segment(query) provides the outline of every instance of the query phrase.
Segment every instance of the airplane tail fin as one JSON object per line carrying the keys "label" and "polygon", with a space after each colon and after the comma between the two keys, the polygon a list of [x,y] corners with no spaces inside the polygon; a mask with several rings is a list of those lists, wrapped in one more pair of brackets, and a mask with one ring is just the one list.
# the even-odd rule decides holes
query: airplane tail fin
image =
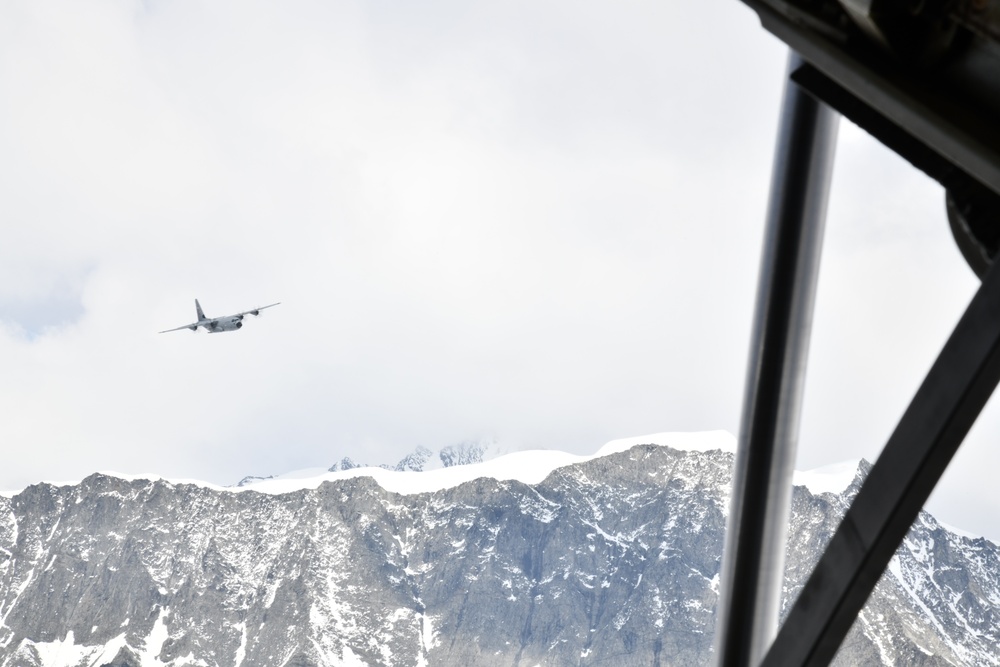
{"label": "airplane tail fin", "polygon": [[199,303],[197,299],[195,299],[195,302],[198,319],[199,321],[207,319],[204,314],[202,308]]}

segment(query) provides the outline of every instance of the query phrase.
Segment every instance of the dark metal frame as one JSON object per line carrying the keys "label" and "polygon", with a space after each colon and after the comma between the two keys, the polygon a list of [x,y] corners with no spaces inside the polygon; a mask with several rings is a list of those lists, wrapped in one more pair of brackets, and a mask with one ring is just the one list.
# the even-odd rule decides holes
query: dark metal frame
{"label": "dark metal frame", "polygon": [[[810,194],[816,184],[807,180],[792,187],[781,166],[795,150],[806,151],[816,135],[789,139],[794,116],[785,108],[776,162],[743,418],[734,474],[734,490],[723,565],[716,640],[717,664],[729,667],[828,665],[951,459],[1000,380],[1000,269],[994,264],[893,433],[769,648],[775,596],[781,593],[780,573],[775,584],[776,550],[784,550],[784,535],[767,525],[787,518],[788,462],[794,459],[799,400],[808,330],[803,337],[786,337],[789,320],[775,330],[774,313],[797,306],[794,289],[775,289],[773,278],[786,262],[800,262],[798,240],[775,252],[774,236],[822,232],[822,216],[803,212],[782,231],[777,231],[774,211]],[[796,85],[845,115],[953,192],[974,188],[1000,194],[1000,128],[969,97],[940,77],[930,81],[862,43],[834,34],[790,4],[767,0],[742,0],[756,11],[765,27],[803,55],[805,62],[792,60],[787,91]],[[814,289],[814,277],[806,276],[805,292]],[[773,307],[773,299],[786,299],[785,306]],[[767,367],[764,359],[780,360]],[[799,149],[784,144],[799,141]]]}
{"label": "dark metal frame", "polygon": [[971,426],[1000,381],[1000,269],[993,266],[900,421],[796,601],[762,663],[764,667],[784,665],[828,665],[854,621]]}
{"label": "dark metal frame", "polygon": [[905,65],[867,42],[849,39],[845,34],[825,34],[815,29],[818,24],[805,14],[793,15],[794,4],[778,0],[741,0],[757,13],[764,28],[782,40],[805,60],[891,125],[1000,195],[1000,126],[996,121],[998,111],[989,107],[996,102],[977,99],[973,92],[977,86],[971,82],[961,85],[949,79],[945,72],[930,72]]}

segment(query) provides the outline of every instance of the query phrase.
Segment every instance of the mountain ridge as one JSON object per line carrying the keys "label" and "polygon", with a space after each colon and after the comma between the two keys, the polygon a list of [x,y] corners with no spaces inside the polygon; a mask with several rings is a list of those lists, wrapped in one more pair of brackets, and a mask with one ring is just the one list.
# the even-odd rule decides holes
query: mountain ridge
{"label": "mountain ridge", "polygon": [[[74,486],[33,485],[12,498],[0,498],[0,667],[296,666],[403,665],[704,665],[710,654],[732,453],[717,449],[686,449],[618,441],[612,452],[552,469],[538,483],[478,476],[457,485],[405,494],[386,489],[372,476],[358,474],[279,494],[93,475]],[[836,664],[997,665],[1000,620],[1000,558],[996,544],[950,534],[923,512],[842,648]],[[854,492],[814,494],[802,484],[794,489],[786,581],[786,610]],[[429,474],[384,472],[388,479]]]}

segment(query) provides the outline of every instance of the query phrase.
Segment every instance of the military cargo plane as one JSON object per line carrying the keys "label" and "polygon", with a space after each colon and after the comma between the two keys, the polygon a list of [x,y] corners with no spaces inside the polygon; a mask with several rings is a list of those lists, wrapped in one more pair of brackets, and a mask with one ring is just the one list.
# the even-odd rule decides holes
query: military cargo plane
{"label": "military cargo plane", "polygon": [[204,313],[197,299],[195,299],[195,303],[198,321],[187,325],[158,332],[163,333],[185,329],[197,331],[198,327],[202,327],[210,333],[233,331],[240,329],[243,325],[242,320],[248,314],[256,316],[260,314],[260,311],[280,304],[275,303],[234,314],[215,318],[207,318]]}

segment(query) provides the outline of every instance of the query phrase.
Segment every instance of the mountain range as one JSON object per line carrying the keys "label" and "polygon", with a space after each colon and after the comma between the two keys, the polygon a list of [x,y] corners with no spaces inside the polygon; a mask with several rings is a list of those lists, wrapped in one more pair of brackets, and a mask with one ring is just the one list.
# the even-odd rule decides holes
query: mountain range
{"label": "mountain range", "polygon": [[[252,480],[235,487],[100,474],[71,485],[36,484],[0,501],[0,667],[286,667],[474,665],[478,666],[709,665],[734,441],[725,433],[653,435],[610,443],[592,457],[547,451],[518,452],[484,462],[449,465],[423,471],[335,466],[333,470]],[[835,659],[839,665],[1000,665],[1000,555],[996,544],[951,532],[922,512]],[[870,467],[863,462],[796,476],[786,572],[786,610]]]}

